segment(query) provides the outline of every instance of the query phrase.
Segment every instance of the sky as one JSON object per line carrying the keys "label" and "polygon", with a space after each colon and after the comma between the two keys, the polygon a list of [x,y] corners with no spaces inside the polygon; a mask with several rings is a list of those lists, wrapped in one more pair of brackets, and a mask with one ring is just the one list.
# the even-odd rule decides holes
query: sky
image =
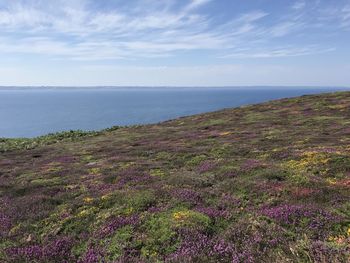
{"label": "sky", "polygon": [[350,86],[350,0],[126,0],[0,0],[0,86],[257,86]]}

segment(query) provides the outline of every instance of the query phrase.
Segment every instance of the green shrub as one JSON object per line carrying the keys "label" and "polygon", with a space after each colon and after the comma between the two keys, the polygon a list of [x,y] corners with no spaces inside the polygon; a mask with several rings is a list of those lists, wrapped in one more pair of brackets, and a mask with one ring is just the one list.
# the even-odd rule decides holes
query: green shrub
{"label": "green shrub", "polygon": [[159,255],[165,255],[175,251],[179,242],[176,238],[176,233],[173,226],[173,221],[171,217],[167,214],[158,214],[156,215],[152,215],[150,219],[144,224],[145,230],[146,238],[143,242],[143,246],[141,250],[143,257],[149,258],[156,257]]}

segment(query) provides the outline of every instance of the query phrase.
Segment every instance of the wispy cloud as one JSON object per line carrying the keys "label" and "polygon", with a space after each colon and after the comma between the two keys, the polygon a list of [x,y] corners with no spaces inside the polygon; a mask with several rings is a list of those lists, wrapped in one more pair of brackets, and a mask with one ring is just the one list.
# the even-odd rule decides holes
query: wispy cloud
{"label": "wispy cloud", "polygon": [[311,46],[313,47],[296,48],[292,47],[283,47],[271,49],[257,50],[251,51],[253,50],[238,50],[235,52],[231,54],[227,54],[222,57],[225,58],[269,58],[290,57],[305,56],[326,53],[331,52],[337,50],[334,48],[322,48],[315,46]]}
{"label": "wispy cloud", "polygon": [[341,13],[340,17],[341,21],[341,26],[350,29],[350,2],[349,5],[346,6],[341,9]]}
{"label": "wispy cloud", "polygon": [[189,11],[195,9],[204,5],[205,5],[211,1],[213,0],[192,0],[184,9],[185,11]]}
{"label": "wispy cloud", "polygon": [[292,9],[299,10],[305,8],[306,4],[306,2],[304,1],[299,1],[295,2],[292,6]]}
{"label": "wispy cloud", "polygon": [[334,29],[332,30],[337,29],[350,30],[350,1],[346,0],[344,5],[344,1],[340,1],[339,3],[333,5],[318,7],[320,8],[316,10],[317,14],[317,18],[323,26],[327,28],[331,26]]}
{"label": "wispy cloud", "polygon": [[[122,57],[160,55],[170,51],[200,49],[212,49],[221,48],[225,40],[216,33],[208,29],[208,19],[203,15],[195,13],[196,9],[209,3],[209,0],[192,0],[178,10],[168,10],[169,1],[164,1],[164,5],[154,4],[158,11],[150,12],[141,10],[137,11],[139,6],[132,8],[127,12],[120,12],[116,9],[109,11],[97,11],[88,9],[88,1],[75,1],[73,6],[69,1],[61,1],[56,10],[51,10],[51,6],[32,4],[8,4],[6,8],[0,9],[0,28],[7,34],[2,34],[1,52],[12,52],[35,53],[69,56],[73,58],[91,58],[112,59]],[[98,52],[99,56],[89,56]],[[14,42],[21,43],[14,46]],[[22,33],[19,38],[18,32]]]}
{"label": "wispy cloud", "polygon": [[302,21],[286,21],[288,22],[283,22],[279,24],[273,26],[268,30],[270,35],[271,34],[274,37],[282,37],[290,34],[293,32],[297,31],[305,25]]}
{"label": "wispy cloud", "polygon": [[[257,45],[262,51],[255,54],[272,54],[272,56],[290,56],[293,50],[300,56],[310,54],[313,50],[305,51],[305,43],[296,43],[289,51],[264,49],[279,39],[304,30],[311,21],[306,17],[300,16],[296,19],[291,19],[289,14],[275,14],[262,10],[252,10],[245,13],[236,13],[231,18],[219,19],[213,13],[202,10],[213,4],[214,0],[190,0],[182,1],[166,0],[162,1],[144,0],[108,2],[110,6],[106,8],[92,8],[99,2],[88,0],[59,0],[55,1],[29,0],[10,1],[0,0],[0,54],[7,54],[22,53],[49,56],[55,59],[62,58],[68,58],[74,60],[104,60],[146,58],[153,58],[173,56],[179,52],[210,50],[219,54],[226,53],[226,57],[232,57],[232,52],[239,55],[239,48],[243,45],[247,45],[248,51],[240,54],[252,57],[251,53],[257,50]],[[350,6],[344,6],[337,12],[341,15],[340,22],[344,28],[350,24]],[[293,11],[306,8],[305,1],[298,1],[292,7]],[[328,46],[324,50],[330,50]]]}

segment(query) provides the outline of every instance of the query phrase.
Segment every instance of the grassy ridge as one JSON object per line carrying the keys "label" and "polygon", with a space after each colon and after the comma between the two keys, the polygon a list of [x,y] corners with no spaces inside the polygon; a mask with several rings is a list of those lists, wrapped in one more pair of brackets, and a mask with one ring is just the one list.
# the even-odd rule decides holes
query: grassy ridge
{"label": "grassy ridge", "polygon": [[155,125],[114,128],[99,132],[85,133],[80,131],[56,134],[32,139],[13,139],[0,141],[0,261],[11,262],[263,262],[345,262],[349,261],[350,218],[350,92],[299,97],[182,118]]}
{"label": "grassy ridge", "polygon": [[74,130],[52,133],[34,138],[0,138],[0,153],[16,150],[24,150],[33,149],[40,146],[48,145],[58,143],[58,142],[77,141],[87,137],[90,137],[105,134],[103,133],[116,130],[120,128],[120,126],[116,126],[99,131],[90,131]]}

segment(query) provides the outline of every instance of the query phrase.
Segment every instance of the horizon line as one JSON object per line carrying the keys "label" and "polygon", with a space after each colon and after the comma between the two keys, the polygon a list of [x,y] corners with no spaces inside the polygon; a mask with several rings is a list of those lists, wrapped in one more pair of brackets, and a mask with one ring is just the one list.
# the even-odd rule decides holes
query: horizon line
{"label": "horizon line", "polygon": [[144,85],[146,86],[138,85],[83,85],[81,86],[75,85],[21,85],[0,85],[0,89],[9,88],[37,88],[42,89],[49,88],[47,89],[54,88],[69,88],[73,89],[78,88],[117,88],[115,89],[122,88],[328,88],[326,89],[333,88],[337,88],[335,89],[341,88],[350,89],[350,86],[342,86],[324,85],[320,86],[314,85],[260,85],[239,85],[209,86],[193,85],[183,86],[163,85],[159,86],[155,85]]}

